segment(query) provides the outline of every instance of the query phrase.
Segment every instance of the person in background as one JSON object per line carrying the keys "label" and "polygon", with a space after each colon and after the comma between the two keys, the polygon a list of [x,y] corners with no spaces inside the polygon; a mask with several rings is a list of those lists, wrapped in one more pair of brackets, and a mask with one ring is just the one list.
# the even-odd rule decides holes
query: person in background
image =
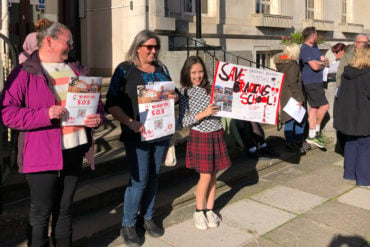
{"label": "person in background", "polygon": [[354,57],[344,69],[341,85],[341,89],[338,95],[335,99],[334,112],[334,126],[337,130],[346,135],[346,143],[344,147],[344,179],[355,180],[358,186],[364,186],[370,188],[370,167],[369,163],[370,155],[370,70],[370,45],[366,44],[363,47],[358,49]]}
{"label": "person in background", "polygon": [[19,64],[23,63],[23,62],[29,58],[32,53],[38,49],[37,34],[37,32],[41,30],[44,26],[48,26],[50,23],[50,21],[48,19],[44,18],[37,21],[34,26],[36,31],[29,34],[26,37],[22,47],[23,47],[23,51],[19,54],[18,58],[19,60]]}
{"label": "person in background", "polygon": [[37,31],[38,48],[26,61],[16,67],[9,76],[0,99],[1,119],[4,125],[20,131],[18,142],[19,152],[17,157],[20,172],[24,174],[30,191],[30,205],[28,239],[28,246],[49,246],[48,227],[51,214],[51,236],[54,246],[72,246],[72,224],[71,207],[82,167],[83,158],[85,154],[93,169],[93,145],[91,129],[101,125],[104,117],[104,111],[101,103],[97,113],[85,117],[84,126],[61,126],[61,120],[68,114],[65,105],[69,78],[73,76],[86,75],[87,70],[71,59],[68,55],[73,46],[72,36],[69,28],[62,24],[55,22],[48,22]]}
{"label": "person in background", "polygon": [[344,69],[352,59],[355,55],[356,52],[363,46],[369,42],[367,35],[363,34],[358,34],[355,39],[354,45],[350,45],[345,48],[348,51],[345,51],[343,55],[340,59],[340,61],[336,75],[336,80],[337,88],[339,88],[341,83],[341,79]]}
{"label": "person in background", "polygon": [[308,115],[309,130],[308,137],[306,140],[309,144],[313,144],[321,148],[325,148],[325,141],[321,131],[321,123],[329,108],[329,104],[324,92],[323,81],[323,70],[328,64],[328,60],[321,53],[317,46],[318,35],[316,31],[315,27],[306,27],[302,32],[304,42],[301,47],[299,60],[302,71],[302,79],[304,88],[309,106]]}
{"label": "person in background", "polygon": [[[121,235],[126,245],[131,246],[139,246],[143,243],[143,239],[139,237],[136,231],[136,225],[138,218],[140,223],[143,221],[143,226],[148,233],[154,237],[161,237],[164,233],[164,229],[157,225],[153,220],[154,208],[154,204],[157,192],[159,174],[161,165],[169,145],[170,136],[165,137],[148,141],[141,141],[141,133],[145,132],[143,124],[140,121],[138,99],[138,88],[142,88],[146,85],[154,82],[171,81],[170,75],[166,67],[159,61],[158,57],[160,49],[160,38],[154,33],[147,30],[143,30],[136,35],[132,43],[126,56],[126,61],[117,66],[111,80],[107,96],[106,109],[120,122],[122,131],[120,138],[124,143],[130,171],[130,179],[124,195],[123,215]],[[165,96],[168,98],[173,98],[175,102],[179,99],[177,93],[172,93]]]}
{"label": "person in background", "polygon": [[186,168],[195,169],[200,175],[196,188],[196,208],[193,216],[195,227],[201,230],[206,230],[210,227],[214,228],[219,226],[221,218],[213,211],[214,207],[216,188],[216,172],[227,168],[231,165],[224,137],[224,131],[219,117],[212,116],[220,110],[215,103],[209,104],[210,100],[211,88],[208,78],[205,65],[202,59],[197,56],[191,56],[185,62],[182,68],[180,82],[182,87],[180,95],[179,122],[183,127],[190,126],[191,128],[187,142],[186,161]]}
{"label": "person in background", "polygon": [[248,157],[252,159],[265,159],[277,158],[281,155],[270,147],[272,146],[267,143],[265,138],[265,134],[260,124],[256,122],[252,122],[243,120],[235,119],[237,128],[240,136],[245,146],[246,152]]}
{"label": "person in background", "polygon": [[[299,45],[293,43],[286,46],[285,47],[282,54],[279,54],[274,57],[275,64],[278,71],[285,74],[280,99],[280,105],[281,109],[287,104],[290,98],[296,100],[298,105],[302,107],[305,100],[303,91],[300,68],[298,62],[300,50]],[[290,152],[294,152],[298,151],[303,154],[310,149],[310,145],[304,142],[304,131],[306,123],[306,117],[300,123],[298,122],[285,112],[281,110],[281,121],[285,124],[284,131],[286,142],[286,150]]]}

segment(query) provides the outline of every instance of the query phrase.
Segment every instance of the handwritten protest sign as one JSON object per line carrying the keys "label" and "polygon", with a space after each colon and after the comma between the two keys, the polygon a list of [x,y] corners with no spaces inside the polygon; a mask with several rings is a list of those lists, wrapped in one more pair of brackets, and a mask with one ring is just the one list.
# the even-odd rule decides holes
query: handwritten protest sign
{"label": "handwritten protest sign", "polygon": [[276,125],[277,121],[281,88],[284,78],[282,73],[277,72],[270,70],[266,70],[254,68],[222,62],[218,62],[216,69],[215,74],[211,97],[211,103],[215,103],[220,107],[220,111],[215,116],[219,116]]}
{"label": "handwritten protest sign", "polygon": [[67,97],[65,106],[68,112],[66,118],[62,122],[62,126],[73,126],[84,125],[84,120],[86,115],[96,114],[100,96],[100,92],[102,81],[102,77],[78,76],[80,77],[71,77],[69,81]]}
{"label": "handwritten protest sign", "polygon": [[141,141],[147,141],[159,138],[165,136],[170,135],[175,133],[175,121],[174,104],[174,100],[168,98],[168,95],[175,92],[175,83],[172,81],[158,81],[160,82],[155,82],[144,85],[138,86],[137,89],[139,108],[140,122],[144,125],[145,131],[141,136]]}

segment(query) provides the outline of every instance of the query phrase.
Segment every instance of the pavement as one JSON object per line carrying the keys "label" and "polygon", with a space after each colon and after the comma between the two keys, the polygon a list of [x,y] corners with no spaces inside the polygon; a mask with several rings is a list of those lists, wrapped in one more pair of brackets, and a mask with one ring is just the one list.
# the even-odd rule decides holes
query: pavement
{"label": "pavement", "polygon": [[[357,247],[370,247],[370,189],[356,186],[353,181],[343,179],[343,157],[334,152],[333,144],[329,146],[326,152],[316,149],[301,157],[299,163],[286,161],[275,164],[273,169],[259,169],[254,176],[250,176],[235,183],[222,183],[223,178],[228,177],[228,170],[222,172],[217,176],[222,185],[218,186],[215,206],[216,210],[222,217],[222,221],[219,227],[204,231],[196,229],[193,224],[192,216],[195,206],[195,201],[190,199],[188,204],[173,208],[165,215],[157,215],[156,219],[161,221],[166,233],[161,238],[153,238],[145,234],[145,242],[143,246],[184,247],[210,246],[215,247],[219,246],[266,247],[290,246],[309,247],[319,247],[323,246],[334,247],[340,246]],[[117,247],[124,246],[117,230],[91,239],[84,246],[102,246]],[[176,185],[176,189],[183,191],[182,198],[187,194],[194,194],[196,180],[184,181],[184,185]],[[243,156],[232,161],[234,166],[239,167],[250,165]],[[163,192],[159,194],[157,201],[167,200]],[[187,186],[184,191],[181,186]]]}

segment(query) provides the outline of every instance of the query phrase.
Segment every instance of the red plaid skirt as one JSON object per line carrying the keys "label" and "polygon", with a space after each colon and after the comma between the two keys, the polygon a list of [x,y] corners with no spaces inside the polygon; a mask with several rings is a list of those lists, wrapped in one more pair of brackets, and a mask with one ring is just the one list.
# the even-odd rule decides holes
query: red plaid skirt
{"label": "red plaid skirt", "polygon": [[224,138],[224,130],[220,128],[220,130],[212,132],[202,132],[191,130],[187,141],[186,164],[186,168],[194,169],[200,173],[213,173],[219,170],[228,168],[231,164],[230,158],[229,158],[226,145]]}

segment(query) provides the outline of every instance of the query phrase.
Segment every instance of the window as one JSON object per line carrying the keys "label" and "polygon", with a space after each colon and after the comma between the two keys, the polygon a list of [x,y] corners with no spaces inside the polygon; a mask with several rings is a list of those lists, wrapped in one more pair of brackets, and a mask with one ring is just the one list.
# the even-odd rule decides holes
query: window
{"label": "window", "polygon": [[343,23],[347,23],[347,0],[342,0],[342,11],[341,22]]}
{"label": "window", "polygon": [[256,55],[256,68],[270,67],[270,61],[271,53],[269,52],[257,52]]}
{"label": "window", "polygon": [[306,19],[314,19],[314,0],[305,0],[306,9],[305,14]]}
{"label": "window", "polygon": [[256,13],[259,13],[270,14],[271,1],[269,0],[256,0]]}
{"label": "window", "polygon": [[[184,12],[188,14],[195,15],[196,13],[196,0],[184,0]],[[203,14],[208,14],[208,0],[201,0],[202,15]]]}

